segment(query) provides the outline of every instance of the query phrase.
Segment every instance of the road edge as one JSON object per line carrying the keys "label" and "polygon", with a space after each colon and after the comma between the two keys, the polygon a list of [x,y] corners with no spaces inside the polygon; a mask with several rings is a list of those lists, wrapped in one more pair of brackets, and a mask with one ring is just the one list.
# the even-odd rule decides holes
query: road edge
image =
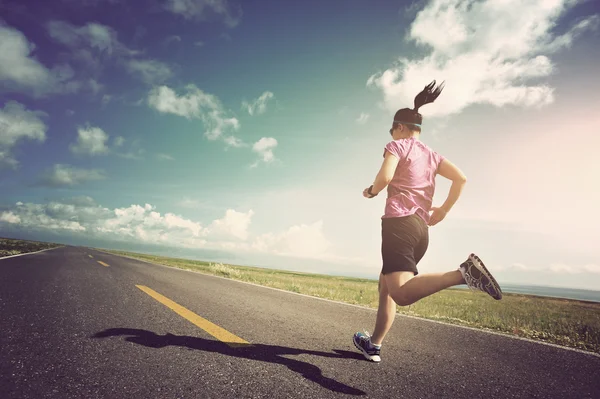
{"label": "road edge", "polygon": [[21,253],[21,254],[5,256],[6,257],[0,257],[0,260],[26,255],[30,255],[56,249],[60,248],[64,248],[66,246],[60,246],[58,247],[50,248],[34,252]]}

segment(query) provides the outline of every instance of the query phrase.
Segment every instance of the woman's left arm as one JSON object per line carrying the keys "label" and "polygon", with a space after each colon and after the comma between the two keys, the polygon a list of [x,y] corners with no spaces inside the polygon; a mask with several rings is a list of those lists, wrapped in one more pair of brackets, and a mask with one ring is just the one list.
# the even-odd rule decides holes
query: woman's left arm
{"label": "woman's left arm", "polygon": [[398,164],[399,160],[395,155],[388,151],[386,151],[385,157],[381,167],[376,177],[371,189],[372,196],[368,194],[369,187],[362,192],[365,197],[371,197],[376,195],[387,187],[387,186],[391,181],[394,175],[396,168]]}

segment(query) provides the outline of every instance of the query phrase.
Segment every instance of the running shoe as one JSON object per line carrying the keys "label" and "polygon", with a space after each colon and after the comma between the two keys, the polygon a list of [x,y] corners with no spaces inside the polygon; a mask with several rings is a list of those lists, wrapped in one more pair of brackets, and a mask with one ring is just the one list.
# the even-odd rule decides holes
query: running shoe
{"label": "running shoe", "polygon": [[472,253],[469,256],[467,260],[461,264],[460,268],[466,283],[469,288],[473,290],[479,290],[489,294],[493,299],[500,300],[502,297],[502,292],[500,287],[494,278],[485,266],[479,257]]}
{"label": "running shoe", "polygon": [[362,352],[366,359],[375,362],[381,362],[380,353],[380,346],[378,347],[374,346],[371,342],[371,337],[369,333],[365,331],[364,333],[358,332],[354,334],[353,338],[353,342],[356,348]]}

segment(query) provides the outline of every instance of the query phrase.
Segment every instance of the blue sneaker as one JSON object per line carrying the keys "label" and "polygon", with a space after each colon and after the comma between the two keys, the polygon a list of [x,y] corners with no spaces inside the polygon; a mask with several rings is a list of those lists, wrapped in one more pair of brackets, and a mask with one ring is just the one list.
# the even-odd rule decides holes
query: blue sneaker
{"label": "blue sneaker", "polygon": [[358,332],[354,334],[353,338],[353,342],[356,348],[362,352],[366,359],[375,362],[381,362],[380,353],[380,347],[374,346],[371,342],[371,337],[369,333],[365,331],[364,333]]}

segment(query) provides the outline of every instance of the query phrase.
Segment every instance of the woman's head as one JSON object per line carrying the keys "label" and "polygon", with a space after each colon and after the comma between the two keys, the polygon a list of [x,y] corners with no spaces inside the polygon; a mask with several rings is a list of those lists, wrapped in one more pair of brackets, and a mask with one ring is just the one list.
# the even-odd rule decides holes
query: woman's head
{"label": "woman's head", "polygon": [[398,110],[395,115],[390,133],[392,136],[399,131],[403,132],[407,130],[406,134],[413,135],[421,133],[422,116],[418,111],[420,107],[435,100],[441,93],[444,86],[444,82],[436,88],[434,88],[436,82],[434,79],[430,84],[426,86],[420,93],[415,96],[413,109],[405,108]]}

